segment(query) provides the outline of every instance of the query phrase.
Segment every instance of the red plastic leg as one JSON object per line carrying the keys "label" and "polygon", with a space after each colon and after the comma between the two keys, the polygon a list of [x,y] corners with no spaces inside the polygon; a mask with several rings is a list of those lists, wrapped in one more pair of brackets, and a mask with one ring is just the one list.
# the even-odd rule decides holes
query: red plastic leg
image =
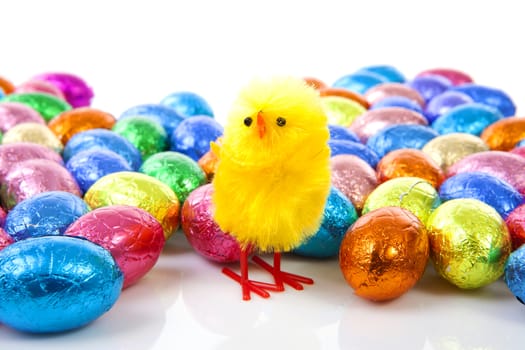
{"label": "red plastic leg", "polygon": [[274,265],[273,267],[258,256],[254,256],[252,260],[273,275],[275,280],[275,284],[276,288],[280,291],[284,290],[284,284],[288,284],[297,290],[305,289],[302,284],[312,284],[314,283],[313,279],[307,277],[285,272],[281,270],[281,253],[274,253]]}

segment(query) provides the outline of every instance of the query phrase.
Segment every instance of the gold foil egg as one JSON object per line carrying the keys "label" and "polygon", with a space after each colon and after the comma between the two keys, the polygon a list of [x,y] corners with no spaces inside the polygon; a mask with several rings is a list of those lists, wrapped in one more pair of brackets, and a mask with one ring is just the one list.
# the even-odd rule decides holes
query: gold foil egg
{"label": "gold foil egg", "polygon": [[178,228],[179,224],[180,203],[174,191],[167,185],[153,177],[141,173],[135,172],[122,171],[120,172],[112,173],[101,178],[91,186],[84,196],[86,203],[93,209],[100,207],[112,205],[129,205],[137,207],[147,211],[160,222],[164,230],[164,234],[167,240]]}
{"label": "gold foil egg", "polygon": [[350,125],[357,117],[366,112],[366,108],[359,103],[351,99],[339,96],[323,96],[321,99],[321,104],[324,111],[328,119],[329,124],[340,125],[345,127]]}
{"label": "gold foil egg", "polygon": [[424,225],[410,211],[397,207],[383,207],[361,216],[348,230],[341,244],[339,258],[339,265],[346,281],[354,290],[357,295],[375,301],[382,301],[397,298],[412,288],[424,273],[429,255],[429,248],[428,237]]}
{"label": "gold foil egg", "polygon": [[48,122],[48,127],[57,137],[61,142],[65,145],[72,136],[79,132],[94,129],[111,129],[116,121],[114,116],[106,112],[90,107],[81,107],[63,112]]}
{"label": "gold foil egg", "polygon": [[505,263],[511,252],[511,239],[504,221],[494,208],[476,199],[462,198],[448,201],[439,206],[431,215],[427,222],[427,226],[430,243],[430,256],[436,270],[444,279],[462,289],[475,289],[489,284],[500,278],[504,272]]}
{"label": "gold foil egg", "polygon": [[16,143],[19,142],[27,142],[39,144],[47,147],[59,153],[61,153],[63,149],[63,145],[51,130],[45,125],[34,122],[26,122],[15,125],[11,128],[3,135],[2,144]]}

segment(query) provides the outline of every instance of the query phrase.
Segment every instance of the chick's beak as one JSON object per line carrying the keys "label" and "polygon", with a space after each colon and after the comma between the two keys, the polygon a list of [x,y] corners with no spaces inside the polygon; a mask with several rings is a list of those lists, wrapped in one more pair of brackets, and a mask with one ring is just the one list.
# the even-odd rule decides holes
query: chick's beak
{"label": "chick's beak", "polygon": [[265,135],[266,131],[266,127],[262,112],[258,112],[257,117],[257,127],[259,135],[260,139],[261,138]]}

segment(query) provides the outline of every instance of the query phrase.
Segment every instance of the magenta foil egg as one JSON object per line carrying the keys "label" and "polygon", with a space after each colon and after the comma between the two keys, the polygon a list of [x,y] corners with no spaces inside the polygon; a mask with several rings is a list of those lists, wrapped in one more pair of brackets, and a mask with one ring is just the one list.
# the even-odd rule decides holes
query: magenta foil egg
{"label": "magenta foil egg", "polygon": [[18,124],[29,122],[45,125],[46,123],[43,117],[34,109],[24,104],[16,102],[4,102],[0,104],[0,131],[4,133],[14,126]]}
{"label": "magenta foil egg", "polygon": [[30,159],[16,164],[6,173],[0,192],[3,207],[9,210],[21,201],[40,193],[57,190],[71,193],[81,197],[80,188],[71,174],[67,171],[65,167],[49,159]]}
{"label": "magenta foil egg", "polygon": [[240,246],[234,237],[222,231],[212,217],[213,209],[211,198],[213,191],[212,184],[206,184],[196,189],[190,193],[183,205],[181,215],[182,229],[190,244],[198,254],[210,260],[222,263],[235,262],[240,259]]}
{"label": "magenta foil egg", "polygon": [[461,173],[478,171],[488,173],[507,182],[522,194],[525,194],[525,158],[519,155],[503,151],[486,151],[472,154],[463,158],[452,165],[448,168],[446,176],[448,178],[454,175]]}
{"label": "magenta foil egg", "polygon": [[62,157],[58,153],[47,147],[36,143],[24,142],[16,142],[18,143],[4,144],[0,145],[0,182],[2,182],[6,174],[10,171],[13,166],[26,160],[37,159],[46,159],[54,162],[60,165],[64,165]]}
{"label": "magenta foil egg", "polygon": [[41,80],[50,83],[59,89],[63,94],[66,100],[73,108],[89,106],[94,95],[90,86],[81,78],[73,74],[60,72],[48,72],[35,76],[30,80]]}
{"label": "magenta foil egg", "polygon": [[112,205],[104,207],[97,208],[81,217],[68,227],[64,235],[83,237],[109,250],[124,275],[123,289],[136,283],[152,269],[158,260],[166,241],[161,224],[148,212],[141,208],[125,205]]}

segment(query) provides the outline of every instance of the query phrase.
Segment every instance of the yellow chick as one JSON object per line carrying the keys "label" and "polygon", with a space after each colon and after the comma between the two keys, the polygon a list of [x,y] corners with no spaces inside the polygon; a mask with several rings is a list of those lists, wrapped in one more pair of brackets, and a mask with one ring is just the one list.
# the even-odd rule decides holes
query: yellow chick
{"label": "yellow chick", "polygon": [[[223,272],[242,284],[244,300],[250,299],[250,290],[264,297],[269,297],[267,290],[283,290],[283,282],[302,290],[301,283],[314,283],[310,279],[280,271],[280,253],[289,251],[317,232],[323,217],[323,212],[330,187],[330,150],[328,146],[329,133],[326,116],[320,103],[319,93],[302,79],[289,77],[278,77],[267,80],[254,80],[242,90],[229,115],[224,130],[221,147],[212,143],[212,150],[219,158],[213,181],[214,192],[212,198],[214,209],[214,219],[223,231],[235,236],[242,248],[240,276],[226,268]],[[252,248],[262,252],[274,252],[274,268],[256,256],[254,260],[274,275],[275,285],[249,280],[247,276],[247,255]]]}

